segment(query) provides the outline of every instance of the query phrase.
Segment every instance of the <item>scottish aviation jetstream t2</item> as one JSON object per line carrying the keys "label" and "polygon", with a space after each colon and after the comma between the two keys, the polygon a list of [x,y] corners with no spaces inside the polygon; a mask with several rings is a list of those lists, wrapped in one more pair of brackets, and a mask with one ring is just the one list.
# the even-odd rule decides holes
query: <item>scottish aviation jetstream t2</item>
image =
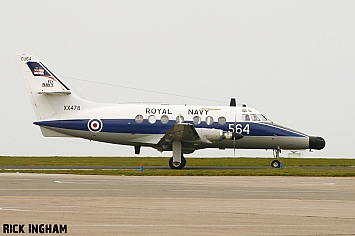
{"label": "scottish aviation jetstream t2", "polygon": [[141,146],[151,147],[161,151],[172,151],[173,155],[169,160],[169,166],[173,169],[180,169],[185,166],[186,160],[183,155],[192,153],[196,150],[205,148],[234,149],[274,149],[276,159],[270,164],[277,169],[280,165],[279,156],[281,149],[297,150],[306,149],[322,150],[325,146],[325,140],[320,137],[312,136],[275,124],[258,111],[245,105],[237,106],[235,99],[231,99],[230,106],[200,106],[172,105],[118,104],[114,105],[97,103],[84,100],[73,93],[67,85],[54,74],[42,63],[33,56],[29,55],[21,55],[16,57],[21,72],[28,89],[29,94],[37,119],[34,124],[39,126],[44,137],[76,137],[103,142],[134,146],[135,154],[139,154]]}

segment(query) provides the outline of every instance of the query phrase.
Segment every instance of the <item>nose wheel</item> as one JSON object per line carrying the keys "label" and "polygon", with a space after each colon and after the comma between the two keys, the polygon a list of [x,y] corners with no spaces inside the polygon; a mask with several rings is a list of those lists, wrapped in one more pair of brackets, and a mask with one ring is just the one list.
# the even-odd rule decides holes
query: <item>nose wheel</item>
{"label": "nose wheel", "polygon": [[279,146],[278,148],[273,150],[274,154],[274,156],[276,159],[277,160],[273,160],[271,163],[271,167],[276,168],[280,168],[280,156],[281,150]]}
{"label": "nose wheel", "polygon": [[276,160],[274,160],[271,162],[271,166],[274,168],[280,168],[280,161]]}

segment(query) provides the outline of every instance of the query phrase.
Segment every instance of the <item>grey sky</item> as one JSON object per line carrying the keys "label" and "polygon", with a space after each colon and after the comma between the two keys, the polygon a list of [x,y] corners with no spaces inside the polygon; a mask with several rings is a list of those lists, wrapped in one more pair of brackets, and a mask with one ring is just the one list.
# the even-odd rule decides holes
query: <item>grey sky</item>
{"label": "grey sky", "polygon": [[[0,155],[115,155],[120,156],[133,155],[133,147],[129,147],[91,142],[86,140],[61,138],[43,138],[38,127],[32,124],[35,117],[19,72],[14,62],[14,55],[25,53],[33,54],[52,70],[62,76],[99,82],[221,101],[228,105],[230,97],[236,96],[239,102],[259,110],[274,122],[308,134],[325,137],[327,144],[324,150],[303,154],[308,157],[354,157],[353,147],[355,128],[354,116],[355,60],[355,1],[50,1],[5,1],[0,1],[0,61],[0,81],[2,90],[1,111],[2,130]],[[109,103],[130,102],[164,102],[172,104],[211,105],[225,105],[221,103],[158,94],[84,82],[66,78],[67,82],[85,99]],[[186,156],[233,156],[233,150],[222,151],[208,149]],[[237,156],[272,156],[272,151],[236,150]],[[143,148],[141,154],[151,156],[170,156],[169,152],[161,154],[153,149]]]}

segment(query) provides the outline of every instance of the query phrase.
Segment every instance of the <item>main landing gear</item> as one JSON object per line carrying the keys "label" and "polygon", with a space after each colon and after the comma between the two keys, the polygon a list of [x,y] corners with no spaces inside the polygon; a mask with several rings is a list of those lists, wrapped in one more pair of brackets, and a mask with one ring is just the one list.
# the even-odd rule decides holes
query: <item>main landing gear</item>
{"label": "main landing gear", "polygon": [[169,167],[172,169],[181,169],[185,167],[186,163],[186,159],[181,155],[181,162],[175,162],[174,163],[173,158],[172,156],[169,160]]}
{"label": "main landing gear", "polygon": [[276,158],[276,160],[274,160],[271,162],[271,166],[274,168],[280,168],[280,156],[279,158],[281,151],[280,147],[277,147],[279,148],[273,150],[274,154],[274,158]]}
{"label": "main landing gear", "polygon": [[171,169],[182,169],[186,164],[186,160],[183,156],[182,150],[182,146],[181,141],[175,140],[172,142],[173,158],[172,156],[169,160],[169,165]]}

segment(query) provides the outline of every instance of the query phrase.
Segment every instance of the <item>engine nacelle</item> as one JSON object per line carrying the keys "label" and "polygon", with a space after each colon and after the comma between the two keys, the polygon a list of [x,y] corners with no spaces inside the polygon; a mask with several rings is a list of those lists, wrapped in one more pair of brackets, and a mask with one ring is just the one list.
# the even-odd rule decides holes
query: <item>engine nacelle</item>
{"label": "engine nacelle", "polygon": [[226,132],[222,130],[218,129],[197,128],[196,128],[196,130],[201,139],[206,139],[210,141],[220,141],[224,139],[229,140],[233,140],[234,134],[231,132]]}

